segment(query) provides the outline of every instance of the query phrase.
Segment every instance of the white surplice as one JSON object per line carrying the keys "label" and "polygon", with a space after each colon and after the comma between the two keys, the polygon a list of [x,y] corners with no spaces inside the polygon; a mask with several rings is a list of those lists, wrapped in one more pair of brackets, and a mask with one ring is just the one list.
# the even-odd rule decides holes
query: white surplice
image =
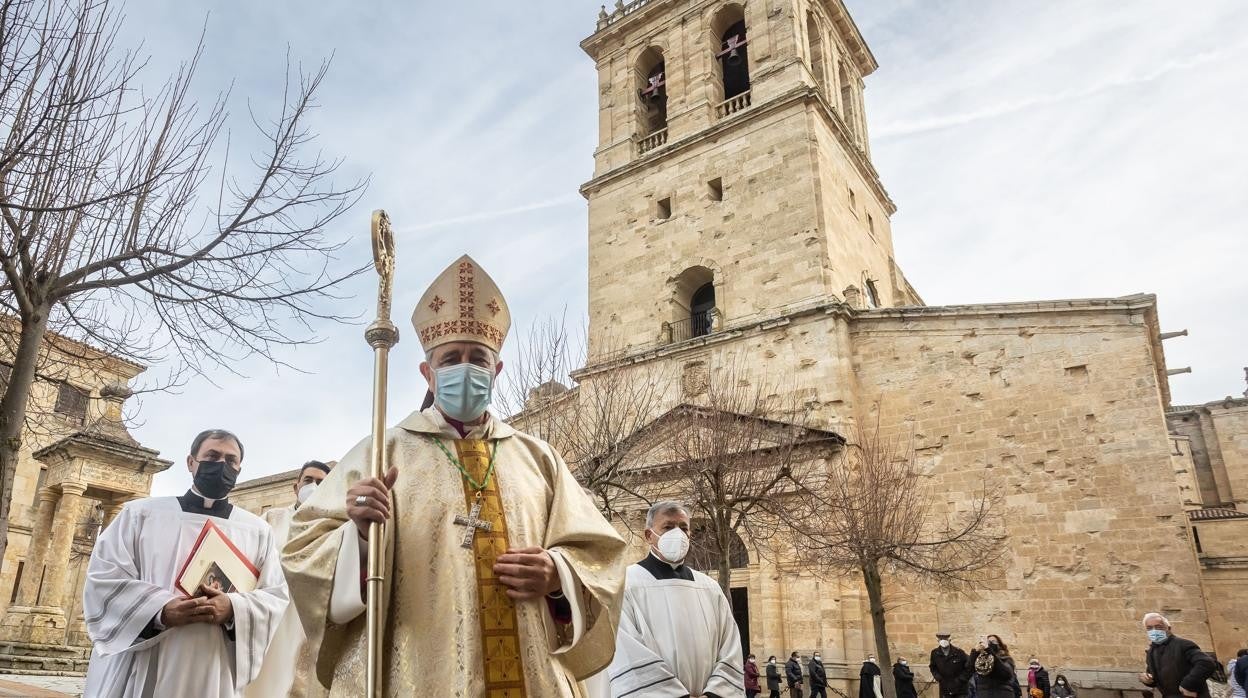
{"label": "white surplice", "polygon": [[690,569],[693,579],[659,579],[639,563],[628,567],[615,656],[604,677],[600,675],[592,684],[604,692],[609,682],[609,691],[599,695],[615,698],[681,698],[688,695],[700,696],[709,692],[725,698],[744,696],[743,658],[739,632],[728,601],[717,583],[704,574]]}
{"label": "white surplice", "polygon": [[[154,497],[130,502],[98,538],[89,563],[83,606],[87,628],[94,645],[84,694],[93,698],[161,698],[179,696],[202,698],[236,698],[260,670],[261,662],[289,600],[271,528],[257,516],[234,506],[228,519],[183,511],[176,497]],[[185,596],[174,587],[175,577],[194,546],[205,521],[210,519],[261,572],[255,591],[229,594],[233,607],[232,640],[223,626],[197,623],[165,629],[147,640],[139,636],[168,601]]]}

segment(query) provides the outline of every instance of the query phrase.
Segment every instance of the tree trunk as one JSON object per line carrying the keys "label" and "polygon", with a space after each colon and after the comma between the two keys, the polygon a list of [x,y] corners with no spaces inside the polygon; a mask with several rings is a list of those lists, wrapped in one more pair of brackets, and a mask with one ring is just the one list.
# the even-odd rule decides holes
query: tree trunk
{"label": "tree trunk", "polygon": [[877,560],[869,560],[862,563],[861,571],[868,594],[876,648],[876,654],[882,674],[881,679],[882,692],[886,698],[897,698],[892,675],[892,662],[886,627],[886,621],[882,590],[882,583]]}
{"label": "tree trunk", "polygon": [[726,546],[721,546],[720,554],[718,557],[718,569],[719,583],[722,591],[729,604],[730,610],[732,606],[732,597],[730,591],[730,576],[731,572],[730,561],[730,550],[726,549]]}
{"label": "tree trunk", "polygon": [[0,563],[4,558],[7,549],[9,522],[15,478],[29,398],[39,362],[39,355],[47,329],[49,312],[47,308],[41,307],[21,319],[20,336],[10,373],[8,384],[0,401]]}

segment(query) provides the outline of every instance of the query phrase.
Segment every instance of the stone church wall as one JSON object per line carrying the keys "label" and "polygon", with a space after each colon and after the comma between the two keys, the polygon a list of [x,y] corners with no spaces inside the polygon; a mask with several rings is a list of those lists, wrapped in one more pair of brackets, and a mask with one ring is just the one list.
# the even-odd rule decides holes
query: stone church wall
{"label": "stone church wall", "polygon": [[896,636],[902,651],[912,652],[930,641],[931,629],[940,624],[963,638],[998,631],[1022,655],[1038,652],[1050,666],[1137,670],[1142,639],[1139,621],[1146,611],[1161,610],[1176,623],[1176,631],[1208,647],[1210,642],[1197,565],[1174,475],[1145,306],[1060,311],[1038,303],[1035,312],[951,312],[911,318],[901,311],[864,315],[853,324],[854,354],[862,421],[878,419],[885,433],[913,438],[921,465],[930,471],[933,487],[946,493],[949,512],[965,508],[967,496],[988,484],[1005,492],[1009,549],[1002,581],[984,587],[973,601],[940,598],[894,614],[916,620],[927,614],[926,631]]}

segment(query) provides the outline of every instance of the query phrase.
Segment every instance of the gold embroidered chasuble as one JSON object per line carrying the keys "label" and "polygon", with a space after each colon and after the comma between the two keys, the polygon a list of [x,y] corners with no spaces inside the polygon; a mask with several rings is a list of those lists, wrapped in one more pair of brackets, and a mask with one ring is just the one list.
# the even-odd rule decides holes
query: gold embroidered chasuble
{"label": "gold embroidered chasuble", "polygon": [[[392,495],[392,519],[386,530],[384,681],[387,695],[433,695],[472,698],[578,698],[585,695],[580,681],[605,667],[613,657],[625,568],[624,544],[549,445],[492,418],[462,439],[435,409],[414,413],[387,433],[386,449],[399,474]],[[317,656],[318,675],[334,696],[357,696],[362,692],[365,654],[363,612],[351,618],[333,618],[331,599],[359,588],[358,567],[343,551],[359,557],[354,526],[346,517],[346,490],[368,472],[368,438],[343,458],[310,499],[296,513],[283,561],[291,592]],[[577,622],[570,626],[555,623],[544,600],[512,602],[493,574],[493,560],[507,548],[542,546],[559,560],[564,591],[573,601]],[[491,522],[491,531],[474,533],[471,550],[461,547],[466,529],[454,519],[468,515],[477,494],[434,440],[454,454],[479,484],[495,447],[495,474],[482,494],[480,518]]]}

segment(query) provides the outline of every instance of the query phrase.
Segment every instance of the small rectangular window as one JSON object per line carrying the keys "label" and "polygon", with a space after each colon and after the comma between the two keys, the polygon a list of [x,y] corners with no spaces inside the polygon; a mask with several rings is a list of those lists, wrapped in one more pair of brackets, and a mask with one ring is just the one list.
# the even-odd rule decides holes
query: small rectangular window
{"label": "small rectangular window", "polygon": [[849,205],[852,211],[856,213],[856,195],[853,189],[849,187],[848,192]]}
{"label": "small rectangular window", "polygon": [[722,178],[714,178],[708,182],[708,191],[710,200],[718,202],[723,200],[723,193]]}
{"label": "small rectangular window", "polygon": [[58,389],[58,393],[54,411],[80,422],[85,419],[88,402],[88,394],[84,391],[67,383],[61,383]]}
{"label": "small rectangular window", "polygon": [[1194,525],[1192,528],[1192,533],[1196,550],[1198,554],[1203,554],[1202,544],[1199,535],[1198,530]]}
{"label": "small rectangular window", "polygon": [[873,236],[875,232],[874,220],[872,215],[868,213],[867,215],[867,219],[869,231]]}
{"label": "small rectangular window", "polygon": [[655,218],[658,220],[665,220],[671,218],[672,213],[671,198],[667,197],[656,201]]}

